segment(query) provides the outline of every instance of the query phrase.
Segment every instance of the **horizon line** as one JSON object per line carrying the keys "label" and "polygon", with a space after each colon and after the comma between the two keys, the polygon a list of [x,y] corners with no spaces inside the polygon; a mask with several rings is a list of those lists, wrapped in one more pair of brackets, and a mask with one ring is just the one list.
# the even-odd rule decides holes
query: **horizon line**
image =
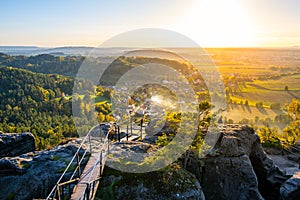
{"label": "horizon line", "polygon": [[113,46],[109,47],[103,46],[94,46],[76,45],[63,45],[53,46],[49,46],[27,45],[0,45],[0,49],[2,47],[12,48],[14,47],[37,48],[47,48],[51,49],[58,48],[95,48],[104,49],[123,48],[194,48],[192,49],[203,48],[205,49],[210,48],[300,48],[300,46],[299,45],[287,46],[208,46],[190,47],[186,46],[178,47],[165,47],[161,46],[155,47],[148,47],[130,46],[127,47],[123,46]]}

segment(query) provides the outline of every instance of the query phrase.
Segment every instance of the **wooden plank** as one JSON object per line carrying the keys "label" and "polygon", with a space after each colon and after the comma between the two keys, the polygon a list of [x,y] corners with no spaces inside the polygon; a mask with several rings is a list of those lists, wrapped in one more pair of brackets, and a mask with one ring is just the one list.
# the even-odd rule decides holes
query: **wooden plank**
{"label": "wooden plank", "polygon": [[[71,195],[71,199],[74,200],[84,199],[85,192],[87,188],[87,183],[99,177],[100,173],[100,152],[96,152],[91,155],[88,162],[85,167],[80,179],[74,190],[73,194]],[[90,197],[91,199],[91,195],[92,195],[91,193]],[[95,169],[94,166],[94,164],[95,165]],[[97,190],[97,188],[94,189]]]}

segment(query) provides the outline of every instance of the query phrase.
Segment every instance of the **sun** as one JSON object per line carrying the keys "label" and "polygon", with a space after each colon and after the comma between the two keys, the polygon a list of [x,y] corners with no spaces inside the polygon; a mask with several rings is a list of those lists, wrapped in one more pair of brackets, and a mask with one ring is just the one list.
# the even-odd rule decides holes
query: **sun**
{"label": "sun", "polygon": [[251,16],[249,15],[245,5],[243,5],[243,1],[237,0],[200,0],[185,14],[180,22],[176,25],[176,29],[179,31],[195,40],[200,45],[206,47],[206,46],[215,47],[245,47],[256,46],[259,44],[256,40],[257,29],[251,19]]}

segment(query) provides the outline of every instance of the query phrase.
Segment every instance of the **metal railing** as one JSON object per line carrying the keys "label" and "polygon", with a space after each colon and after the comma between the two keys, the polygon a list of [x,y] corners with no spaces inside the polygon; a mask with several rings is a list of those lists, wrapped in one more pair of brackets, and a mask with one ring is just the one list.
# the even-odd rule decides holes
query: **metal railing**
{"label": "metal railing", "polygon": [[[91,155],[92,153],[91,132],[97,125],[92,128],[84,138],[71,160],[62,174],[46,199],[49,200],[57,199],[60,200],[67,198],[70,198],[73,192],[74,187],[72,187],[72,185],[76,186],[76,184],[80,181],[82,173],[81,170],[81,165],[84,159],[88,152],[88,149],[85,149],[82,155],[80,157],[80,151],[83,150],[83,146],[88,140],[89,146],[89,151]],[[104,143],[98,145],[98,147],[102,145],[99,160],[101,169],[101,175],[102,175],[105,163],[109,148],[109,143],[108,134],[107,134],[104,139]],[[100,177],[97,177],[97,178],[85,184],[88,184],[87,190],[88,194],[84,195],[88,197],[87,199],[91,199],[90,196],[90,188],[92,188],[93,193],[92,197],[94,197],[95,193],[94,188],[95,190],[95,183],[99,184]],[[66,175],[69,171],[70,173],[70,169],[76,158],[76,167],[73,172],[70,178],[66,181],[62,180],[66,177]],[[103,162],[103,153],[105,153],[105,159],[103,164]],[[96,167],[95,163],[92,170],[94,171]]]}
{"label": "metal railing", "polygon": [[[88,179],[85,183],[87,185],[84,196],[84,199],[93,199],[95,198],[96,190],[98,186],[104,170],[106,160],[108,155],[109,149],[109,144],[108,133],[102,145],[98,145],[97,149],[98,148],[101,146],[100,152],[100,156],[98,162],[96,162],[93,166],[92,171],[91,169],[90,175]],[[95,173],[93,172],[98,169],[98,164],[100,165],[99,168],[99,176],[95,177],[93,177],[91,176]]]}

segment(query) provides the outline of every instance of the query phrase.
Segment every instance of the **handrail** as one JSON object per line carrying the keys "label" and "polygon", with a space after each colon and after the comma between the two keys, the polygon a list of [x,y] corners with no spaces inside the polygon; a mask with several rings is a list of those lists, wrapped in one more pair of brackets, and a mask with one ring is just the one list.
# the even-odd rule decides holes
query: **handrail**
{"label": "handrail", "polygon": [[[66,168],[53,188],[50,193],[47,197],[46,200],[49,200],[52,195],[54,199],[56,191],[59,191],[59,187],[61,183],[60,183],[63,178],[69,169],[75,159],[75,158],[79,156],[79,151],[82,149],[83,145],[87,139],[88,137],[90,143],[90,135],[92,130],[95,130],[93,129],[99,125],[94,125],[96,126],[92,127],[84,138],[77,150],[75,154],[74,155]],[[80,160],[77,160],[77,166],[74,171],[69,181],[71,181],[78,169],[79,174],[80,172],[80,165],[84,158],[86,154],[87,150],[86,149],[82,156]],[[92,149],[90,144],[90,150],[92,153]],[[79,175],[80,177],[80,174]]]}
{"label": "handrail", "polygon": [[[90,195],[89,192],[90,194],[91,185],[93,185],[92,190],[92,200],[94,195],[94,192],[95,182],[99,181],[102,175],[105,163],[107,156],[107,154],[105,157],[101,156],[109,151],[109,141],[108,134],[107,134],[101,147],[100,151],[100,155],[99,159],[93,166],[92,170],[88,179],[85,183],[87,186],[85,193],[86,193],[87,197],[91,196]],[[93,173],[95,169],[99,162],[100,162],[100,173],[99,177],[97,177],[92,180],[90,180]],[[98,147],[101,145],[99,144],[97,147]],[[86,198],[88,199],[90,198]]]}

